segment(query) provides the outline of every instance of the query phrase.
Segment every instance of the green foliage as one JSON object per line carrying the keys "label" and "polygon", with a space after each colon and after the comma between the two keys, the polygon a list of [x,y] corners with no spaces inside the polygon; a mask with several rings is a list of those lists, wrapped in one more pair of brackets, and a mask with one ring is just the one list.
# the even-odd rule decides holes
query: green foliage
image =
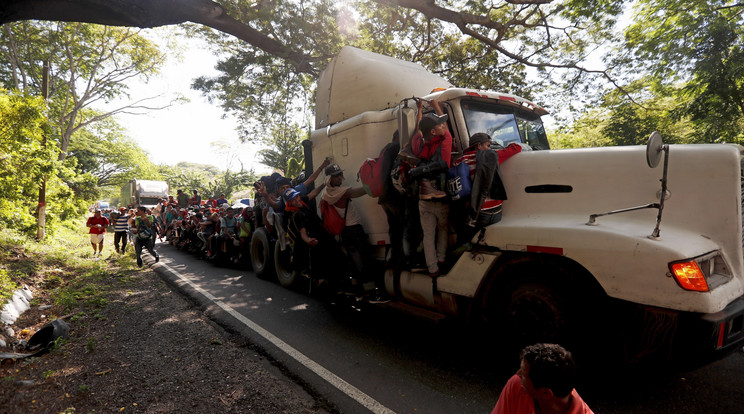
{"label": "green foliage", "polygon": [[675,96],[676,100],[674,109],[670,114],[678,120],[688,119],[698,136],[697,142],[740,142],[744,129],[744,3],[724,0],[685,0],[673,2],[654,0],[641,0],[636,4],[634,22],[626,31],[626,42],[624,46],[633,53],[633,59],[623,62],[625,69],[648,74],[648,89],[656,96]]}
{"label": "green foliage", "polygon": [[122,127],[113,118],[107,118],[79,131],[74,136],[69,147],[67,161],[77,174],[82,175],[89,174],[95,178],[95,187],[112,187],[118,190],[133,177],[149,180],[157,180],[162,179],[156,166],[151,162],[147,153],[132,139],[126,136]]}
{"label": "green foliage", "polygon": [[8,273],[6,269],[0,268],[0,303],[5,303],[12,297],[14,292],[19,288],[18,284],[13,281]]}
{"label": "green foliage", "polygon": [[294,158],[290,158],[284,171],[286,177],[297,177],[301,173],[304,168],[304,160],[300,162]]}
{"label": "green foliage", "polygon": [[162,175],[174,193],[178,189],[182,189],[191,197],[193,190],[198,190],[204,201],[212,195],[226,194],[229,198],[234,192],[248,188],[256,181],[257,175],[252,171],[246,171],[242,170],[237,172],[227,170],[220,172],[215,166],[182,162],[174,166],[161,166],[160,169]]}
{"label": "green foliage", "polygon": [[298,125],[294,124],[288,125],[281,124],[272,129],[271,139],[267,140],[271,147],[258,151],[259,161],[263,164],[273,169],[282,170],[286,169],[291,158],[298,162],[304,162],[304,153],[302,145],[302,141],[308,138],[306,133]]}
{"label": "green foliage", "polygon": [[7,227],[31,234],[35,229],[35,208],[39,190],[43,177],[52,175],[56,166],[55,158],[56,148],[53,142],[46,142],[45,137],[50,129],[44,114],[45,107],[41,99],[10,92],[0,89],[0,161],[0,227]]}

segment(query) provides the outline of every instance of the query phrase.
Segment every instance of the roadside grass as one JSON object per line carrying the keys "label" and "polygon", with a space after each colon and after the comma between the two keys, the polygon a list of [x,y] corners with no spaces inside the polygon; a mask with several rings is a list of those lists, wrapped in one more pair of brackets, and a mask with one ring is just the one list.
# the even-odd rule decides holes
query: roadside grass
{"label": "roadside grass", "polygon": [[33,306],[42,302],[53,305],[50,320],[63,315],[71,314],[73,318],[83,316],[99,317],[97,310],[106,305],[107,291],[114,287],[112,283],[126,286],[128,277],[137,271],[131,246],[127,254],[119,255],[114,251],[111,233],[105,239],[104,252],[101,258],[95,258],[83,219],[68,222],[58,228],[53,236],[40,243],[3,228],[0,234],[0,307],[12,296],[13,292],[24,285],[30,286],[34,292]]}

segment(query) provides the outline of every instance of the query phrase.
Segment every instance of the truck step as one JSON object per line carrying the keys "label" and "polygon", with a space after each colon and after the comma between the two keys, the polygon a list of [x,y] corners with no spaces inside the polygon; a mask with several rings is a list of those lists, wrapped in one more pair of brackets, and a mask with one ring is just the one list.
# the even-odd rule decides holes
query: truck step
{"label": "truck step", "polygon": [[440,322],[448,317],[443,314],[418,307],[401,302],[392,301],[385,303],[375,304],[375,306],[382,308],[394,310],[399,312],[403,312],[420,319],[436,322]]}

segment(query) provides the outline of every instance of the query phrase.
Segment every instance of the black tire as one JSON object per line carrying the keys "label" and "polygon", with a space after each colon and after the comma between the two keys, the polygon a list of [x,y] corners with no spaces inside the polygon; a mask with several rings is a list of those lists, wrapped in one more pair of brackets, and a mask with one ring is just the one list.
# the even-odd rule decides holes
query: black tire
{"label": "black tire", "polygon": [[284,287],[289,288],[296,288],[302,278],[299,272],[294,269],[291,262],[292,254],[291,246],[287,246],[283,252],[281,249],[281,245],[277,242],[274,246],[273,256],[274,258],[274,266],[279,283]]}
{"label": "black tire", "polygon": [[250,244],[250,255],[253,269],[257,276],[263,278],[269,278],[272,274],[272,252],[268,234],[265,228],[259,228],[253,233]]}
{"label": "black tire", "polygon": [[579,339],[580,332],[576,329],[580,324],[577,312],[579,301],[575,291],[568,287],[562,287],[560,275],[540,276],[541,271],[522,267],[517,271],[492,279],[488,285],[481,302],[481,315],[488,337],[509,352],[517,352],[525,346],[537,343],[557,343],[569,347]]}

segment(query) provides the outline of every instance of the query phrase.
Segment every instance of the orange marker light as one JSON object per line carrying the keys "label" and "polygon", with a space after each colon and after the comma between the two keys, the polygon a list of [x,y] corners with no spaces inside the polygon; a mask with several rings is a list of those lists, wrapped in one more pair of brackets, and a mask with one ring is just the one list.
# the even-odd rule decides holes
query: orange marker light
{"label": "orange marker light", "polygon": [[683,289],[693,291],[708,291],[709,289],[703,273],[695,261],[689,261],[691,262],[675,263],[671,265],[672,274],[678,283]]}

